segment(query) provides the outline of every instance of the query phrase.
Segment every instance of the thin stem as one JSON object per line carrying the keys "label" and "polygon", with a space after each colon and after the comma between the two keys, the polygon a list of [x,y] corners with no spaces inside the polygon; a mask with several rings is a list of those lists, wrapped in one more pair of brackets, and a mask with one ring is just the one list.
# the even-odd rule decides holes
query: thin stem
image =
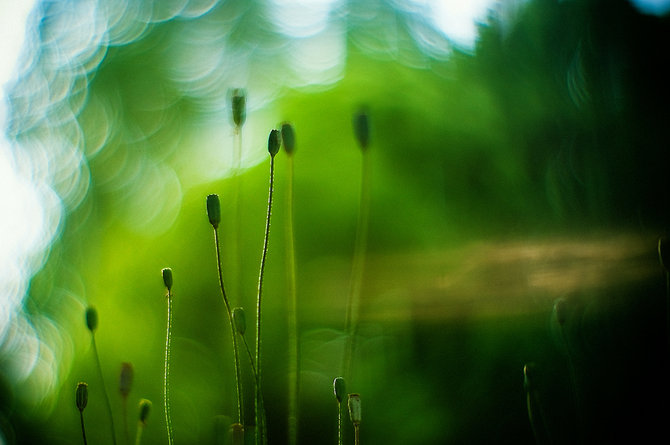
{"label": "thin stem", "polygon": [[338,410],[338,445],[342,445],[342,407],[340,402],[338,400],[337,404]]}
{"label": "thin stem", "polygon": [[294,243],[294,228],[293,224],[294,210],[293,198],[294,192],[293,181],[294,177],[293,168],[293,155],[288,155],[287,209],[285,229],[286,233],[286,244],[287,286],[289,302],[288,319],[288,372],[289,376],[288,389],[288,427],[289,445],[295,445],[297,441],[297,403],[298,399],[299,377],[298,371],[299,361],[298,338],[297,305],[295,248]]}
{"label": "thin stem", "polygon": [[257,373],[258,377],[256,385],[256,421],[257,427],[262,426],[258,431],[256,444],[264,443],[265,437],[264,433],[265,423],[261,416],[260,407],[262,391],[261,385],[262,381],[261,346],[261,336],[262,298],[263,282],[268,246],[270,228],[272,204],[274,184],[274,156],[271,156],[270,167],[269,193],[264,240],[260,266],[257,296],[256,338],[255,362],[257,367]]}
{"label": "thin stem", "polygon": [[98,371],[99,375],[100,381],[103,387],[103,392],[110,421],[111,434],[112,440],[114,445],[116,445],[115,429],[114,425],[112,412],[111,405],[104,382],[103,374],[96,343],[95,339],[95,335],[96,334],[92,333],[92,344],[96,361]]}
{"label": "thin stem", "polygon": [[360,425],[356,424],[354,425],[355,437],[355,445],[360,445]]}
{"label": "thin stem", "polygon": [[168,444],[171,445],[174,443],[171,417],[170,394],[170,370],[171,348],[172,313],[172,294],[170,290],[168,290],[167,301],[167,317],[166,340],[165,354],[164,373],[164,401],[166,421]]}
{"label": "thin stem", "polygon": [[231,329],[236,377],[237,407],[237,422],[243,425],[243,401],[241,385],[241,376],[239,356],[237,342],[237,338],[232,315],[232,310],[228,299],[225,290],[222,271],[220,247],[218,229],[214,227],[214,234],[217,262],[217,266],[219,285]]}
{"label": "thin stem", "polygon": [[[254,379],[255,384],[257,385],[259,380],[257,371],[255,366],[253,357],[247,341],[246,342],[246,337],[242,335],[241,337],[247,354],[252,371]],[[261,418],[265,420],[265,416],[264,401],[263,396],[261,393],[260,400]]]}
{"label": "thin stem", "polygon": [[123,397],[122,411],[124,432],[126,444],[129,445],[130,443],[129,432],[127,418],[127,397]]}
{"label": "thin stem", "polygon": [[140,422],[139,421],[136,434],[135,445],[139,445],[141,444],[141,440],[143,429],[142,423]]}
{"label": "thin stem", "polygon": [[242,289],[241,282],[241,273],[240,242],[239,229],[241,226],[241,188],[242,178],[241,174],[242,130],[241,126],[234,126],[234,133],[233,170],[233,204],[232,208],[233,214],[231,218],[230,237],[232,238],[230,244],[230,254],[232,270],[228,271],[233,278],[233,283],[232,294],[241,298],[241,293]]}
{"label": "thin stem", "polygon": [[83,410],[80,410],[80,416],[81,426],[83,438],[84,445],[87,445],[87,441],[84,423]]}
{"label": "thin stem", "polygon": [[358,328],[358,320],[360,304],[360,295],[364,268],[368,234],[371,172],[370,150],[364,150],[362,154],[360,200],[359,205],[359,210],[352,267],[350,289],[348,297],[345,330],[347,337],[344,354],[342,375],[349,381],[353,380],[351,375],[352,369],[352,359],[355,347],[355,339]]}

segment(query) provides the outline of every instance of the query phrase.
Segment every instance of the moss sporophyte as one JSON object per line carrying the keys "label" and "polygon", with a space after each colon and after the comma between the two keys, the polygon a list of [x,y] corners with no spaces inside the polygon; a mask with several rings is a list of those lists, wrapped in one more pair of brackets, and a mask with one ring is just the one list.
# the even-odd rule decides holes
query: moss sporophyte
{"label": "moss sporophyte", "polygon": [[147,420],[151,410],[152,402],[146,399],[141,399],[139,403],[139,412],[137,430],[136,434],[135,445],[140,445],[143,431],[147,424]]}
{"label": "moss sporophyte", "polygon": [[167,318],[166,339],[164,369],[164,379],[163,392],[168,445],[172,445],[174,440],[173,434],[170,399],[170,371],[171,349],[172,314],[172,298],[173,276],[171,268],[164,268],[161,272],[164,285],[167,290]]}
{"label": "moss sporophyte", "polygon": [[75,392],[75,402],[76,406],[80,413],[80,420],[83,439],[84,444],[86,445],[87,441],[84,422],[83,412],[87,405],[88,401],[88,386],[86,382],[81,382],[77,384]]}
{"label": "moss sporophyte", "polygon": [[[298,337],[295,256],[293,224],[293,156],[295,148],[295,134],[292,124],[283,123],[280,130],[272,129],[268,137],[268,152],[270,156],[269,184],[265,227],[259,269],[256,302],[255,341],[255,355],[253,355],[246,338],[247,328],[247,315],[242,307],[232,308],[224,283],[219,230],[222,220],[220,199],[217,194],[206,195],[206,210],[208,221],[213,228],[219,288],[229,322],[233,349],[237,411],[236,419],[226,418],[233,444],[244,444],[245,427],[240,359],[240,346],[244,347],[253,375],[255,403],[255,440],[258,445],[267,443],[267,422],[262,387],[262,314],[265,270],[268,254],[274,192],[275,159],[283,143],[287,153],[289,172],[286,225],[286,273],[289,303],[288,344],[288,443],[293,445],[297,444],[298,362]],[[369,127],[367,115],[360,115],[354,119],[354,131],[364,154],[364,164],[361,188],[361,207],[358,224],[351,289],[347,317],[348,340],[353,340],[357,316],[357,302],[362,270],[362,259],[365,249],[369,184],[366,156],[369,139]],[[161,268],[161,278],[166,291],[167,315],[163,383],[163,399],[168,445],[174,444],[171,403],[171,369],[173,314],[173,292],[174,280],[172,268]],[[338,444],[342,444],[342,411],[345,399],[355,431],[355,442],[359,443],[360,411],[360,395],[346,393],[344,377],[336,377],[333,382],[333,392],[338,406]],[[123,405],[124,430],[126,443],[130,443],[127,419],[127,400],[131,392],[134,370],[131,363],[123,362],[120,369],[118,387]],[[85,312],[85,321],[91,336],[101,387],[105,388],[95,340],[95,333],[98,328],[98,312],[90,306]],[[152,404],[149,400],[140,399],[135,444],[140,444]],[[79,383],[76,390],[75,401],[81,417],[82,434],[86,445],[83,414],[88,398],[88,387],[86,383]],[[239,127],[244,121],[245,96],[234,95],[233,109],[235,125]],[[111,406],[107,393],[103,390],[109,416],[112,442],[116,442]],[[348,357],[351,353],[352,343],[348,343]]]}
{"label": "moss sporophyte", "polygon": [[222,266],[220,245],[218,227],[221,220],[220,207],[220,202],[217,194],[211,194],[206,197],[206,208],[208,219],[214,231],[214,238],[216,259],[219,287],[226,312],[228,318],[233,346],[233,355],[235,371],[237,402],[237,422],[243,426],[243,394],[241,386],[241,373],[235,323],[233,316],[232,310],[225,288]]}
{"label": "moss sporophyte", "polygon": [[85,313],[85,319],[87,327],[91,333],[91,341],[95,362],[99,377],[99,381],[103,390],[104,397],[110,424],[110,431],[113,444],[116,445],[116,436],[111,405],[104,381],[104,379],[95,337],[95,332],[98,326],[98,314],[96,309],[92,307],[88,307]]}

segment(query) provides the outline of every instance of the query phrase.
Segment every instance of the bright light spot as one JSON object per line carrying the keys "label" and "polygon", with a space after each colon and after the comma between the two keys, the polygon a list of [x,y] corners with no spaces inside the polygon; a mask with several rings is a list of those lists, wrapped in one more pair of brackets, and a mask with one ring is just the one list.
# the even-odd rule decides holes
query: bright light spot
{"label": "bright light spot", "polygon": [[424,3],[428,8],[430,13],[428,18],[432,20],[435,26],[449,38],[454,43],[462,47],[472,48],[477,38],[477,24],[486,22],[489,12],[498,0],[415,0],[416,3]]}
{"label": "bright light spot", "polygon": [[670,0],[631,0],[631,3],[641,12],[647,14],[652,14],[662,16],[670,13]]}
{"label": "bright light spot", "polygon": [[298,38],[302,38],[312,36],[322,31],[326,28],[331,11],[337,0],[273,0],[274,5],[273,12],[273,20],[281,32],[291,37]]}
{"label": "bright light spot", "polygon": [[6,85],[13,79],[25,34],[25,25],[29,13],[33,7],[33,2],[29,1],[20,2],[0,2],[0,190],[4,190],[0,195],[0,282],[0,347],[4,340],[12,314],[24,295],[26,288],[27,263],[36,246],[43,240],[43,211],[39,202],[39,193],[32,185],[29,179],[16,170],[10,146],[4,135],[6,124],[6,102],[4,97]]}

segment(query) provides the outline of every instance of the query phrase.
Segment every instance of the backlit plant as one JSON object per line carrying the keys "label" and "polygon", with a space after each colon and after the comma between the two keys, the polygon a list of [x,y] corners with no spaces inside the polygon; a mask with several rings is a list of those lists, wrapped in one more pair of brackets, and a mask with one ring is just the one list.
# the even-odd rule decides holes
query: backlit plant
{"label": "backlit plant", "polygon": [[[264,281],[269,247],[275,180],[275,159],[283,142],[287,154],[288,170],[287,210],[285,223],[288,314],[288,383],[287,387],[288,413],[287,419],[289,444],[297,444],[297,403],[299,382],[298,329],[295,256],[293,218],[293,157],[295,146],[295,136],[292,124],[283,123],[280,130],[272,129],[268,137],[268,152],[270,156],[268,197],[263,242],[261,251],[256,298],[254,353],[247,342],[247,318],[243,307],[232,307],[225,287],[219,228],[222,222],[221,203],[218,194],[209,194],[206,198],[206,212],[209,223],[213,229],[218,283],[230,328],[235,372],[236,416],[232,419],[226,416],[216,416],[228,419],[228,433],[233,444],[244,444],[247,423],[244,418],[243,383],[239,354],[242,346],[248,358],[253,379],[255,441],[258,445],[267,443],[267,421],[262,386],[262,325]],[[358,113],[354,119],[354,133],[363,154],[361,198],[351,279],[351,290],[348,297],[346,327],[347,341],[343,366],[347,372],[350,365],[356,329],[359,296],[367,234],[370,182],[368,149],[369,141],[369,126],[367,113]],[[168,444],[175,443],[171,405],[171,378],[173,311],[173,272],[171,268],[163,268],[161,274],[166,293],[167,311],[163,382],[164,411]],[[355,443],[359,444],[360,412],[360,396],[356,393],[347,395],[343,377],[336,377],[332,383],[338,409],[338,444],[342,445],[342,411],[346,399],[355,434]],[[131,363],[123,362],[119,378],[119,391],[122,401],[125,439],[129,442],[126,407],[132,384],[134,372]],[[234,90],[232,97],[233,122],[238,136],[246,117],[245,111],[246,97],[242,91]],[[97,352],[94,334],[98,324],[98,314],[92,307],[86,311],[86,324],[91,333],[94,352],[102,386],[102,370]],[[139,403],[139,415],[135,444],[140,444],[151,407],[151,401],[142,398]],[[82,432],[86,443],[83,414],[87,398],[87,384],[81,383],[77,386],[76,405],[80,412]],[[112,442],[116,443],[111,405],[105,392],[105,398],[110,421]],[[238,218],[234,207],[232,219]]]}

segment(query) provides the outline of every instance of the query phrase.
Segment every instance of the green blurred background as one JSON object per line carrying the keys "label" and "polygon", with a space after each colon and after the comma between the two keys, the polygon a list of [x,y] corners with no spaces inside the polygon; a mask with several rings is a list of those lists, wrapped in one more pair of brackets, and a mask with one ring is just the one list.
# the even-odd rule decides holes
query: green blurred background
{"label": "green blurred background", "polygon": [[[58,198],[50,205],[53,239],[0,343],[0,427],[6,444],[81,442],[74,390],[78,381],[89,383],[89,404],[84,413],[90,443],[111,443],[102,389],[84,319],[85,307],[96,306],[100,320],[96,338],[119,439],[123,443],[118,376],[122,362],[132,362],[135,372],[128,413],[132,439],[140,397],[154,402],[142,443],[167,443],[162,398],[166,305],[160,269],[170,266],[174,272],[172,411],[176,443],[222,443],[235,402],[230,333],[218,286],[212,231],[205,213],[205,195],[216,192],[222,198],[224,273],[232,304],[246,307],[252,325],[268,193],[267,134],[286,120],[295,125],[295,226],[300,354],[299,443],[336,443],[336,406],[331,383],[340,371],[361,179],[361,156],[351,128],[352,114],[365,105],[371,118],[371,192],[369,236],[362,287],[359,335],[349,391],[361,393],[363,408],[361,439],[363,444],[535,443],[526,408],[523,366],[533,361],[537,374],[534,387],[541,398],[552,443],[606,443],[626,436],[642,443],[667,434],[668,317],[666,280],[655,247],[668,226],[669,16],[650,13],[625,0],[493,2],[473,44],[452,40],[438,29],[425,2],[375,0],[314,2],[300,9],[269,1],[98,2],[38,2],[20,76],[8,94],[10,118],[6,132],[37,184],[48,184]],[[264,387],[270,444],[287,443],[287,291],[285,253],[287,158],[283,151],[276,156],[275,198],[265,283],[264,318]],[[244,87],[248,95],[247,120],[242,131],[243,169],[234,170],[229,88]],[[252,379],[247,362],[243,361],[247,419],[253,419]],[[562,330],[552,311],[557,298],[566,302],[567,314]],[[239,231],[231,221],[238,191],[241,205]],[[352,427],[345,421],[345,443],[353,443]],[[230,251],[238,238],[240,264]],[[313,17],[301,29],[299,17]]]}

